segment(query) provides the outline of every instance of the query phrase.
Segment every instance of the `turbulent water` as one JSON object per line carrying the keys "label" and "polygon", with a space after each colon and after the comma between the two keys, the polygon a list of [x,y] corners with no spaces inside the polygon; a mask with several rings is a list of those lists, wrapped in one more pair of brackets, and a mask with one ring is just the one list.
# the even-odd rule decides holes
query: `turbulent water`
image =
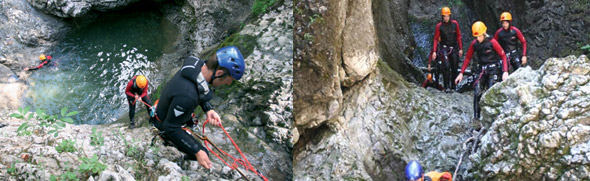
{"label": "turbulent water", "polygon": [[[117,13],[106,15],[89,25],[73,30],[56,46],[48,53],[53,56],[53,62],[51,66],[42,68],[33,73],[30,78],[30,88],[26,95],[26,103],[34,108],[40,108],[55,115],[63,107],[68,107],[72,110],[76,110],[82,112],[78,116],[77,123],[92,124],[102,124],[112,122],[129,111],[124,92],[127,83],[134,75],[141,74],[146,75],[149,80],[151,75],[158,75],[159,70],[157,62],[163,54],[172,51],[168,47],[176,40],[177,32],[176,27],[156,12],[133,12],[131,13]],[[157,85],[150,84],[149,91],[154,91]]]}

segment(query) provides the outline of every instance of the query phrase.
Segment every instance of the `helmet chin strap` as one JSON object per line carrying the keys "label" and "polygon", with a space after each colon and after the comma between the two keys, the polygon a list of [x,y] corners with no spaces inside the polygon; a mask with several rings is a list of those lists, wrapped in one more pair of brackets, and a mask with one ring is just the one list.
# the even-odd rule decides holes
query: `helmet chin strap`
{"label": "helmet chin strap", "polygon": [[216,78],[215,74],[219,66],[220,65],[217,65],[212,73],[212,76],[209,82],[207,83],[212,84],[213,84],[213,80]]}

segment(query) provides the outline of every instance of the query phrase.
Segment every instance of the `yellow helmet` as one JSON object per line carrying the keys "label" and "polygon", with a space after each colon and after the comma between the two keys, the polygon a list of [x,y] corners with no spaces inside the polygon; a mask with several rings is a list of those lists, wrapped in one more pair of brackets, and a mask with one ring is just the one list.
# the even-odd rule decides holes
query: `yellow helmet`
{"label": "yellow helmet", "polygon": [[45,54],[41,54],[39,57],[40,60],[42,61],[46,59],[46,58]]}
{"label": "yellow helmet", "polygon": [[451,15],[451,11],[449,7],[443,7],[441,11],[441,15]]}
{"label": "yellow helmet", "polygon": [[510,13],[508,12],[503,12],[500,16],[500,21],[511,21],[512,19],[512,17]]}
{"label": "yellow helmet", "polygon": [[143,89],[144,88],[147,86],[147,79],[144,77],[146,76],[140,75],[136,77],[136,83],[138,87]]}
{"label": "yellow helmet", "polygon": [[479,35],[484,35],[486,33],[487,29],[486,25],[482,22],[480,21],[475,22],[472,26],[472,33],[474,37],[481,36]]}

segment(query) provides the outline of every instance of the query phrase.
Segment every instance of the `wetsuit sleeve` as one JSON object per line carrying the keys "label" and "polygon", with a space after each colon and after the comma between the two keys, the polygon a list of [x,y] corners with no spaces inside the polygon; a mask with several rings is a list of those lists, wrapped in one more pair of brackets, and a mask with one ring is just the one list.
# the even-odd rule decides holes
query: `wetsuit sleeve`
{"label": "wetsuit sleeve", "polygon": [[[433,43],[433,47],[432,52],[436,52],[437,46],[439,42],[440,36],[440,29],[441,23],[438,23],[435,29]],[[430,56],[433,54],[429,55]]]}
{"label": "wetsuit sleeve", "polygon": [[135,94],[131,93],[131,89],[133,85],[133,78],[132,80],[128,82],[128,83],[125,90],[125,94],[128,96],[134,97],[134,95]]}
{"label": "wetsuit sleeve", "polygon": [[501,28],[497,30],[493,38],[494,39],[497,41],[499,40],[499,34],[502,29],[503,28]]}
{"label": "wetsuit sleeve", "polygon": [[46,63],[47,65],[47,61],[44,61],[44,62],[37,66],[38,67],[32,67],[28,69],[30,70],[36,70],[43,67]]}
{"label": "wetsuit sleeve", "polygon": [[193,100],[187,97],[174,97],[171,101],[166,118],[163,121],[162,127],[165,133],[166,137],[176,145],[179,150],[189,155],[189,157],[194,157],[196,153],[202,150],[208,153],[202,144],[196,140],[193,136],[189,134],[181,128],[183,124],[187,122],[190,118],[191,114],[196,107]]}
{"label": "wetsuit sleeve", "polygon": [[432,49],[428,55],[428,63],[430,66],[432,59],[432,54],[433,52]]}
{"label": "wetsuit sleeve", "polygon": [[459,50],[462,50],[462,40],[461,33],[459,25],[457,21],[453,20],[453,21],[456,25],[456,39],[458,43],[459,47]]}
{"label": "wetsuit sleeve", "polygon": [[474,49],[473,51],[473,46],[476,40],[473,40],[475,41],[471,41],[473,42],[471,43],[466,55],[461,69],[461,73],[464,73],[465,70],[469,64],[470,61],[473,55]]}
{"label": "wetsuit sleeve", "polygon": [[503,67],[502,67],[503,72],[507,72],[508,71],[507,58],[504,51],[497,41],[493,39],[489,41],[492,43],[494,49],[498,54],[501,58],[503,63]]}
{"label": "wetsuit sleeve", "polygon": [[523,35],[521,31],[517,28],[516,27],[512,27],[512,28],[516,33],[517,38],[519,39],[522,45],[522,51],[523,51],[522,55],[525,56],[526,56],[526,51],[527,47],[526,40]]}
{"label": "wetsuit sleeve", "polygon": [[147,96],[148,92],[148,90],[149,84],[146,84],[145,88],[143,88],[142,95],[141,93],[140,97],[144,97]]}

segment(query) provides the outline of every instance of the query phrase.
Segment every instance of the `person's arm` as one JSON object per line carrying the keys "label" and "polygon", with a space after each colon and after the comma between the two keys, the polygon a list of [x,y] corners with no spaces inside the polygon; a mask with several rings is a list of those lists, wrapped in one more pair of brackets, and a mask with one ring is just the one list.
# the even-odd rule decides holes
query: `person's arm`
{"label": "person's arm", "polygon": [[422,86],[423,88],[427,88],[427,84],[428,80],[427,78],[423,83]]}
{"label": "person's arm", "polygon": [[522,56],[526,56],[527,45],[526,40],[523,35],[521,31],[517,28],[513,26],[512,25],[512,29],[516,32],[517,37],[521,43],[522,45]]}
{"label": "person's arm", "polygon": [[440,35],[440,29],[441,23],[438,23],[436,26],[434,34],[433,45],[433,47],[432,52],[436,52],[438,43],[439,43]]}
{"label": "person's arm", "polygon": [[32,67],[26,69],[28,70],[35,70],[39,69],[45,65],[46,63],[47,65],[47,61],[44,61],[44,62],[37,66],[38,67]]}
{"label": "person's arm", "polygon": [[492,43],[494,49],[501,58],[503,63],[503,67],[502,68],[503,72],[508,72],[507,58],[504,51],[497,41],[493,39],[489,41]]}
{"label": "person's arm", "polygon": [[472,57],[473,53],[474,53],[473,46],[477,40],[473,40],[475,41],[471,41],[473,42],[471,43],[466,55],[462,66],[461,71],[460,73],[463,74],[468,66]]}
{"label": "person's arm", "polygon": [[458,43],[459,47],[459,50],[462,50],[462,40],[461,33],[459,25],[457,21],[453,20],[453,21],[456,25],[456,39]]}
{"label": "person's arm", "polygon": [[130,81],[129,81],[126,87],[125,92],[126,95],[131,97],[135,97],[135,96],[132,92],[131,94],[131,90],[133,85],[133,79]]}

